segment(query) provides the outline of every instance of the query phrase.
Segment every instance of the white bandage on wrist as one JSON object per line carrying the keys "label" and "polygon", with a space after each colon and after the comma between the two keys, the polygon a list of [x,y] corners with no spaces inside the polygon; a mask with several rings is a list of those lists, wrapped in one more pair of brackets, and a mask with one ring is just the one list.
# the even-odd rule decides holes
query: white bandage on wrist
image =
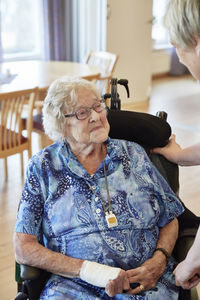
{"label": "white bandage on wrist", "polygon": [[116,278],[121,270],[120,268],[112,267],[94,262],[89,261],[85,260],[83,263],[83,264],[80,271],[80,277],[83,281],[87,281],[86,282],[99,287],[103,287],[105,288],[109,280],[112,280]]}

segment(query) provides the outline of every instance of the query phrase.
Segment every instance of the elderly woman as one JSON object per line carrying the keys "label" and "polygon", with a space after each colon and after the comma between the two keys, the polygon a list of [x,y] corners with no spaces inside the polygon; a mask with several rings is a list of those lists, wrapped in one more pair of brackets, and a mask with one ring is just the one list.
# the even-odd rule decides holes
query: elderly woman
{"label": "elderly woman", "polygon": [[61,78],[53,83],[50,87],[44,104],[44,127],[47,134],[56,142],[36,155],[30,160],[27,170],[27,177],[19,208],[15,231],[15,244],[16,260],[20,263],[38,267],[50,271],[52,275],[43,290],[40,299],[111,299],[131,299],[174,300],[178,298],[178,288],[175,284],[172,272],[174,267],[174,260],[171,254],[177,238],[178,227],[177,216],[181,214],[183,210],[182,206],[165,181],[150,162],[145,152],[138,144],[121,140],[112,140],[108,138],[109,130],[104,101],[100,99],[99,93],[93,84],[82,79],[70,78]]}

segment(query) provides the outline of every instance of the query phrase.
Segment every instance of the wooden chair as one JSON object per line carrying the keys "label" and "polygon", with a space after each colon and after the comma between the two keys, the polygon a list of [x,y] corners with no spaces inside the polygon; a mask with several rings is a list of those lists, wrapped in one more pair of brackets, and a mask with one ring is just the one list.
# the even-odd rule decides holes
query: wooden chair
{"label": "wooden chair", "polygon": [[[37,98],[34,104],[34,107],[35,113],[33,113],[33,123],[32,132],[34,132],[38,134],[39,136],[39,145],[40,149],[42,149],[48,146],[53,143],[53,141],[49,139],[47,135],[45,133],[43,128],[42,117],[42,113],[43,103],[47,93],[48,87],[43,87],[45,88],[40,88],[38,91]],[[27,118],[23,118],[23,128],[27,127],[26,126]]]}
{"label": "wooden chair", "polygon": [[102,95],[110,92],[110,80],[113,76],[114,70],[119,57],[118,55],[103,51],[91,51],[88,56],[86,60],[86,64],[97,66],[101,70],[101,74],[99,79],[98,79],[96,83]]}
{"label": "wooden chair", "polygon": [[53,141],[49,139],[49,138],[45,133],[43,128],[42,117],[42,111],[44,100],[46,96],[48,89],[48,87],[44,87],[39,89],[38,98],[36,102],[35,101],[36,114],[34,114],[33,119],[33,132],[39,134],[39,145],[41,149],[42,149],[48,146],[53,143]]}
{"label": "wooden chair", "polygon": [[[5,177],[6,181],[8,177],[7,166],[7,157],[15,154],[20,152],[21,164],[21,175],[23,176],[24,172],[23,167],[23,151],[26,150],[28,151],[28,158],[31,158],[32,154],[31,145],[31,136],[33,124],[33,113],[34,103],[36,99],[38,91],[38,88],[31,89],[25,90],[0,94],[0,158],[4,158]],[[22,115],[26,112],[27,114],[27,120],[25,128],[23,126]],[[26,136],[21,132],[26,128]]]}

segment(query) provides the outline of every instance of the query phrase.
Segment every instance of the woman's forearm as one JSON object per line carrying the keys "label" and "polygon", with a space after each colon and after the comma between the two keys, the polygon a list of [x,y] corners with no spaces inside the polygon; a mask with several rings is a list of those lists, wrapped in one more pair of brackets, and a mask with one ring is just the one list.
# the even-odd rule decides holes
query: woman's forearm
{"label": "woman's forearm", "polygon": [[[178,223],[177,219],[175,219],[169,223],[162,228],[160,230],[159,239],[157,243],[157,247],[155,248],[162,248],[164,249],[171,255],[175,245],[178,235]],[[153,257],[164,257],[164,254],[160,251],[155,251]]]}
{"label": "woman's forearm", "polygon": [[113,295],[113,287],[120,293],[125,289],[130,289],[129,283],[126,272],[118,268],[107,266],[94,262],[73,258],[50,250],[39,244],[36,236],[19,233],[16,233],[14,242],[15,246],[16,260],[18,263],[27,265],[43,269],[55,274],[70,278],[80,278],[85,281],[93,285],[101,287],[107,288],[107,293],[111,296],[116,294],[115,292]]}
{"label": "woman's forearm", "polygon": [[16,260],[18,263],[32,266],[49,271],[49,272],[67,277],[74,278],[74,277],[79,278],[80,274],[80,270],[83,262],[83,260],[70,257],[50,250],[38,243],[36,236],[25,234],[19,233],[15,233],[14,239],[16,258]]}

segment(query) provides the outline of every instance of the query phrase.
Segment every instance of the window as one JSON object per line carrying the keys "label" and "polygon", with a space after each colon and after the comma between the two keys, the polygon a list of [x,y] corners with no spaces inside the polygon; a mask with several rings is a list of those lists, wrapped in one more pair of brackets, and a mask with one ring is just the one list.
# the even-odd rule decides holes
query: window
{"label": "window", "polygon": [[91,50],[105,50],[106,46],[106,0],[76,0],[78,1],[73,0],[73,29],[76,36],[77,43],[73,46],[74,53],[74,57],[75,61],[85,62],[86,58]]}
{"label": "window", "polygon": [[43,49],[42,40],[42,27],[42,1],[40,0],[0,0],[1,20],[1,38],[3,57],[3,61],[19,60],[26,59],[38,59],[42,58],[42,47]]}
{"label": "window", "polygon": [[168,5],[168,0],[153,0],[153,16],[154,20],[152,28],[152,38],[154,42],[154,48],[156,49],[160,49],[172,47],[170,46],[168,33],[167,31],[163,25],[163,19],[166,9],[167,3]]}

